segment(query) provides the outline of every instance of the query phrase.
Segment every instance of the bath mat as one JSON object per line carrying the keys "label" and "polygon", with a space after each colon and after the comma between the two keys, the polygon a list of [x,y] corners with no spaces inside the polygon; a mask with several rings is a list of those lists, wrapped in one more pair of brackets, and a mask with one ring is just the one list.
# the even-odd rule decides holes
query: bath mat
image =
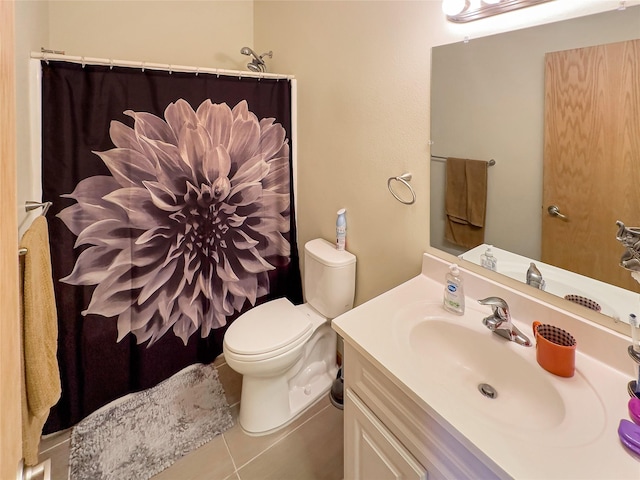
{"label": "bath mat", "polygon": [[176,460],[206,443],[234,424],[215,366],[197,364],[186,368],[151,389],[129,395],[100,409],[78,423],[72,430],[69,462],[70,480],[148,479],[173,464]]}

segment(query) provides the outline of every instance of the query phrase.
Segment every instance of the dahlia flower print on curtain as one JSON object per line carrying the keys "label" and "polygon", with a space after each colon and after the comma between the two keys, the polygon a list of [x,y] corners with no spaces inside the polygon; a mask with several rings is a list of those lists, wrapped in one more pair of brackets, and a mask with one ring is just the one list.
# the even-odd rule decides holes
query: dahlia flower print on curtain
{"label": "dahlia flower print on curtain", "polygon": [[116,121],[111,123],[110,136],[115,148],[97,153],[112,176],[93,176],[82,180],[71,194],[64,196],[77,200],[76,204],[64,209],[58,216],[77,237],[76,246],[87,245],[76,261],[74,270],[61,281],[75,285],[97,285],[88,307],[83,313],[118,318],[118,341],[133,332],[139,344],[149,340],[149,346],[171,329],[186,344],[190,336],[198,330],[204,338],[213,329],[226,325],[227,317],[240,310],[247,301],[253,306],[258,298],[269,293],[268,272],[274,269],[268,257],[289,257],[290,245],[284,236],[289,230],[289,147],[284,128],[272,118],[259,119],[249,110],[246,100],[232,108],[206,100],[194,110],[185,100],[180,99],[166,107],[163,119],[149,113],[128,110],[124,113],[135,121],[133,128]]}
{"label": "dahlia flower print on curtain", "polygon": [[62,398],[51,411],[44,433],[68,428],[109,402],[132,392],[152,387],[191,364],[212,362],[221,352],[225,329],[240,315],[259,303],[285,296],[295,304],[302,301],[292,182],[291,86],[288,80],[246,78],[81,64],[52,61],[42,63],[42,164],[43,200],[54,203],[48,213],[52,265],[58,314],[58,358],[61,370]]}

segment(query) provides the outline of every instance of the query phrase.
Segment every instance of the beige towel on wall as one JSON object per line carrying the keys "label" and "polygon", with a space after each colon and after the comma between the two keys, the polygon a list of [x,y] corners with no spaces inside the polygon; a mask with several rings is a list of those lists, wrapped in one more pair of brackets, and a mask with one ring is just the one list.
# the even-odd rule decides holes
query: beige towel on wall
{"label": "beige towel on wall", "polygon": [[445,209],[447,216],[445,231],[445,239],[458,245],[468,248],[472,248],[484,243],[484,227],[486,211],[487,187],[487,171],[488,163],[484,161],[453,158],[447,158],[446,170]]}
{"label": "beige towel on wall", "polygon": [[42,216],[38,216],[23,237],[20,246],[28,250],[24,260],[23,293],[23,349],[24,363],[23,414],[23,453],[26,465],[34,465],[38,463],[38,452],[40,437],[51,407],[60,399],[61,387],[57,356],[58,325],[51,266],[47,220]]}

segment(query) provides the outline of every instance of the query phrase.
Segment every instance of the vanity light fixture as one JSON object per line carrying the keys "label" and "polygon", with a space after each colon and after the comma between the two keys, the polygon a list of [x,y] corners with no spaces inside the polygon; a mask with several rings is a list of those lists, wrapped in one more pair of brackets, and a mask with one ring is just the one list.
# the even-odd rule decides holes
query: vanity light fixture
{"label": "vanity light fixture", "polygon": [[443,0],[442,9],[449,21],[459,23],[464,23],[499,14],[514,10],[547,2],[553,0]]}

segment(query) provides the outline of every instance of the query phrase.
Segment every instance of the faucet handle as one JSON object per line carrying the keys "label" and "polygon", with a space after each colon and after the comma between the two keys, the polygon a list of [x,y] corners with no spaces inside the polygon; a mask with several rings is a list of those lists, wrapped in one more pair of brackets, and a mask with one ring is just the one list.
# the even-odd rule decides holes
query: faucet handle
{"label": "faucet handle", "polygon": [[484,299],[478,300],[479,304],[491,306],[493,311],[493,315],[505,321],[510,321],[509,308],[507,302],[501,298],[492,296]]}
{"label": "faucet handle", "polygon": [[506,301],[501,298],[493,296],[492,297],[488,297],[484,299],[478,300],[478,303],[485,305],[500,307],[504,309],[508,309],[508,305],[507,305]]}
{"label": "faucet handle", "polygon": [[480,304],[492,306],[493,312],[493,317],[487,317],[483,320],[483,324],[493,332],[509,340],[528,347],[532,345],[531,341],[512,323],[508,307],[506,301],[498,297],[489,297],[478,301]]}

